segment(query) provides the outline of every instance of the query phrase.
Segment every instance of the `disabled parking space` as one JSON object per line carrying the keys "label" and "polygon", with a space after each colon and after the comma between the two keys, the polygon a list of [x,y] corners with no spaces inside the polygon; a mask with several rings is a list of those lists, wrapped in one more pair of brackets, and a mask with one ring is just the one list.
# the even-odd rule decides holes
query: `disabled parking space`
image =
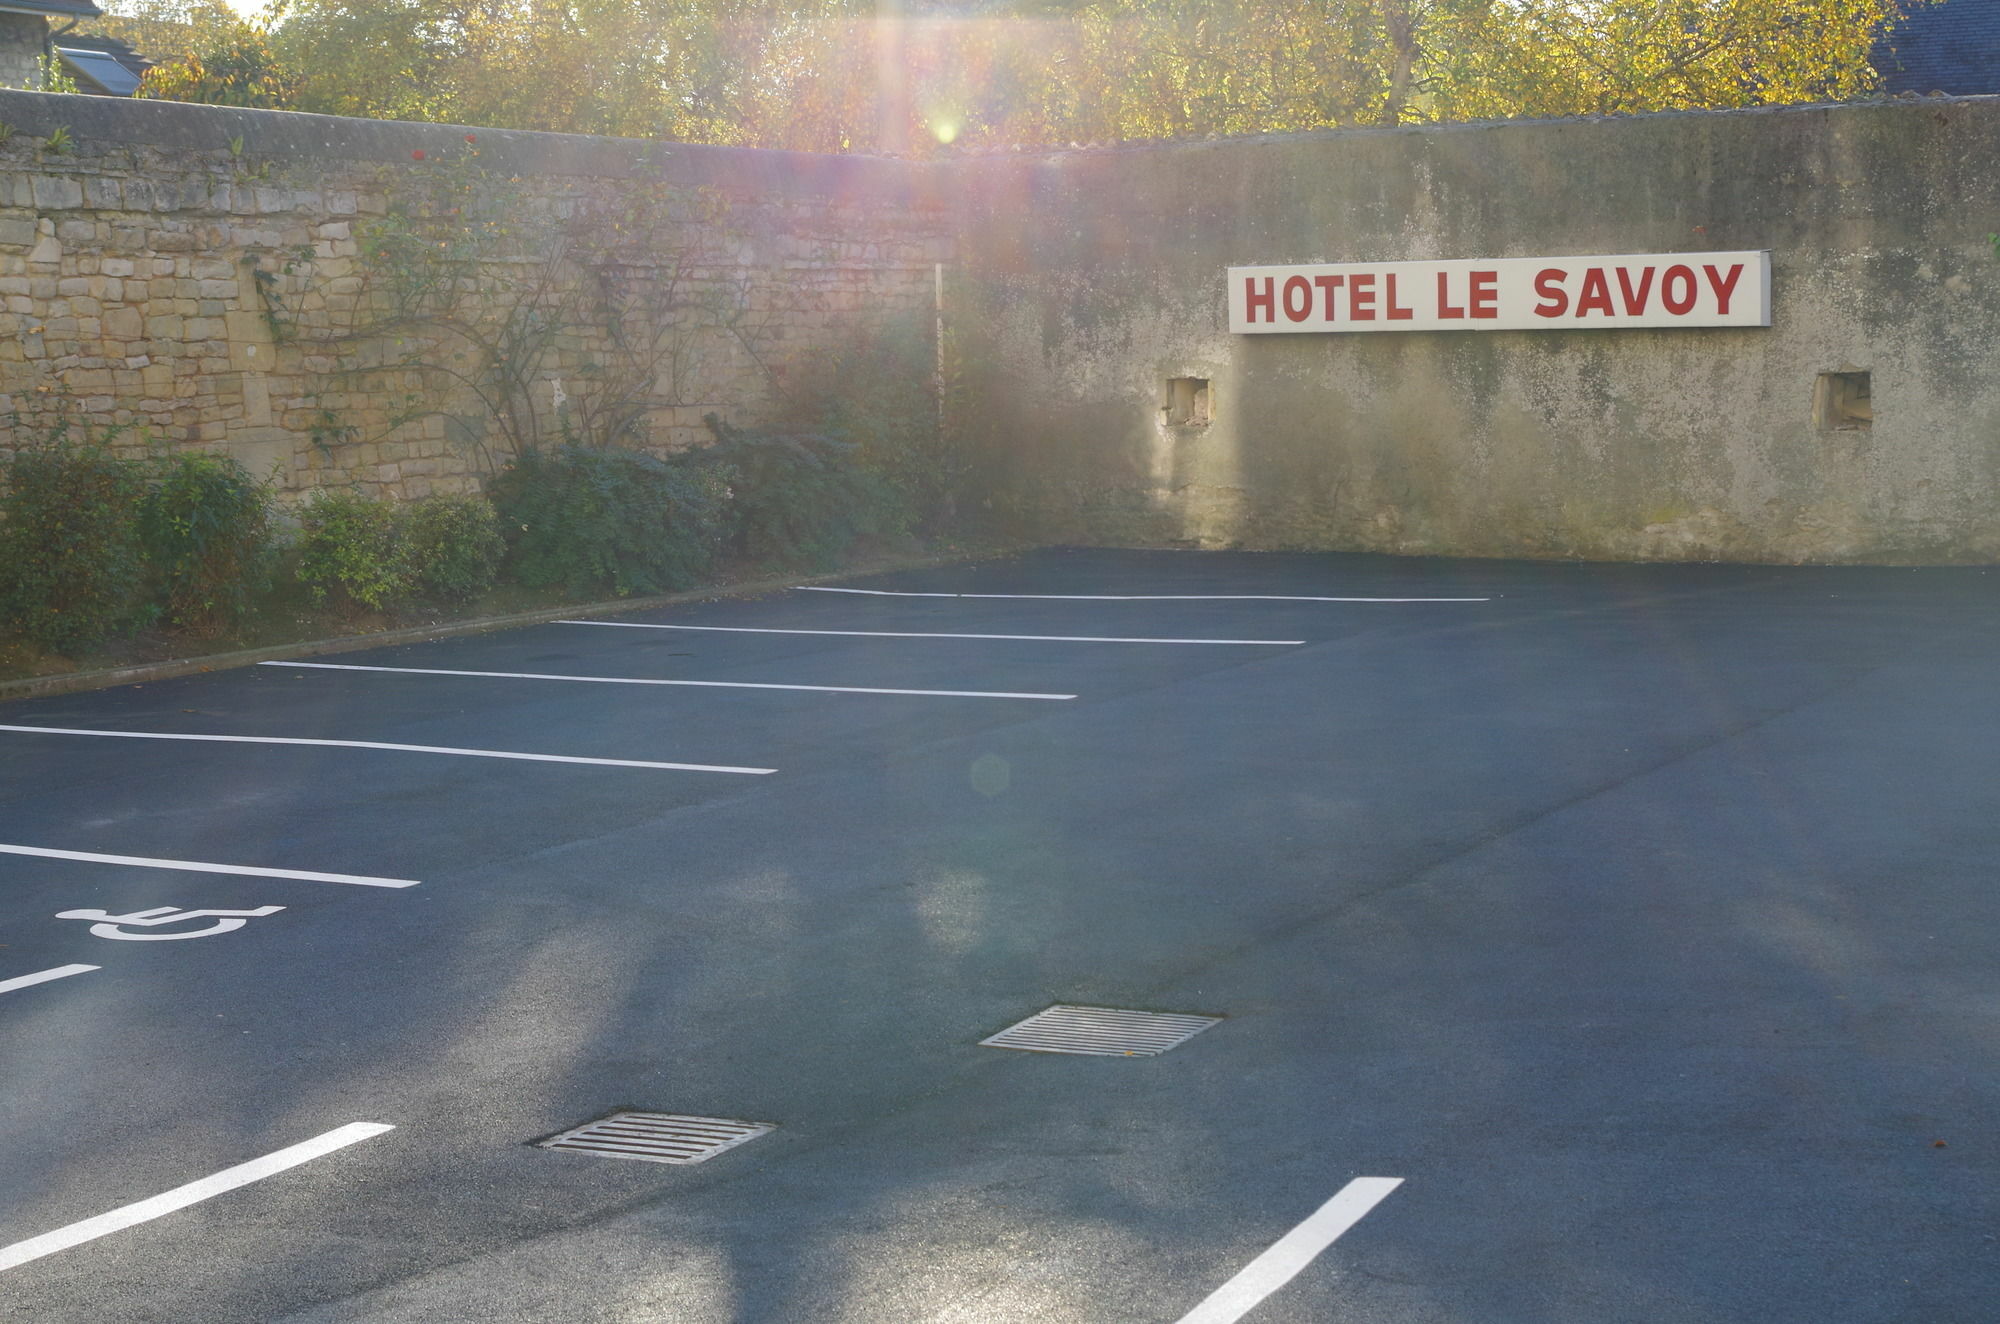
{"label": "disabled parking space", "polygon": [[[2000,1091],[1977,975],[1997,943],[1980,870],[1991,857],[1987,584],[1975,573],[1392,562],[1371,558],[1058,551],[802,591],[306,661],[418,672],[271,667],[0,707],[0,726],[237,736],[206,743],[0,730],[1,843],[61,854],[0,854],[0,1059],[19,1066],[0,1130],[53,1138],[0,1147],[0,1251],[361,1125],[395,1128],[0,1272],[35,1319],[1165,1320],[1954,1319],[1994,1283],[1980,1262],[1993,1163],[1963,1137]],[[555,1153],[529,1143],[619,1108],[776,1123],[776,1130],[691,1168]],[[1216,1026],[1156,1058],[1012,1053],[980,1041],[1055,1004],[1221,1016]],[[1874,1181],[1896,1227],[1866,1248],[1845,1237]],[[570,675],[716,682],[683,687],[530,679]],[[955,694],[733,688],[734,684],[956,690]],[[187,1262],[216,1267],[207,1286],[159,1287]],[[282,871],[409,881],[401,888],[278,876]],[[74,965],[96,968],[10,989],[8,979]],[[628,761],[623,765],[486,757],[495,752]],[[1138,645],[1115,638],[1304,641]],[[1484,601],[1326,603],[1367,596]],[[771,772],[628,766],[669,761]]]}

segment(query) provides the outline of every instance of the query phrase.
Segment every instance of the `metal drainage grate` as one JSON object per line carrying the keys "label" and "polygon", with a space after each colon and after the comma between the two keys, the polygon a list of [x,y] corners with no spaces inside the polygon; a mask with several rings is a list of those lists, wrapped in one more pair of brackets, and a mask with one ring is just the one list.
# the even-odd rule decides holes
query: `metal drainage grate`
{"label": "metal drainage grate", "polygon": [[545,1148],[583,1152],[612,1157],[673,1164],[696,1164],[775,1129],[775,1124],[635,1111],[623,1111],[535,1143]]}
{"label": "metal drainage grate", "polygon": [[980,1042],[985,1046],[1040,1052],[1124,1056],[1150,1056],[1169,1051],[1221,1021],[1220,1017],[1145,1012],[1110,1008],[1056,1005]]}

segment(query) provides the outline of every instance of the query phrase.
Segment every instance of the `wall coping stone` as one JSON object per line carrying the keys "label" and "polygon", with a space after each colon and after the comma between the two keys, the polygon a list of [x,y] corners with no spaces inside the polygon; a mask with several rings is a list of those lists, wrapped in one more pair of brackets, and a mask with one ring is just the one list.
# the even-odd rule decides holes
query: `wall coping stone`
{"label": "wall coping stone", "polygon": [[1213,149],[1399,135],[1440,136],[1532,130],[1552,126],[1630,125],[1695,118],[1723,119],[1931,112],[1943,107],[2000,102],[2000,95],[1941,95],[1735,108],[1374,126],[1039,148],[969,149],[931,160],[855,154],[828,154],[407,121],[378,120],[152,100],[96,97],[0,89],[0,122],[39,137],[65,125],[75,138],[182,151],[220,151],[240,135],[246,156],[410,163],[413,150],[446,155],[466,146],[465,134],[475,134],[483,165],[493,170],[532,175],[659,179],[680,184],[729,186],[808,196],[933,190],[954,168],[997,161],[1044,162],[1070,157],[1197,152]]}
{"label": "wall coping stone", "polygon": [[2000,94],[1940,95],[1926,96],[1882,96],[1860,100],[1727,108],[1696,108],[1644,112],[1375,125],[1323,129],[1083,144],[1057,148],[999,147],[960,150],[938,163],[1049,162],[1057,159],[1155,153],[1195,152],[1214,149],[1398,136],[1445,136],[1540,129],[1555,126],[1627,126],[1698,118],[1716,120],[1880,113],[1890,109],[1922,114],[1950,106],[2000,103]]}
{"label": "wall coping stone", "polygon": [[[525,175],[641,179],[797,196],[854,196],[900,201],[934,172],[928,164],[861,155],[835,155],[416,122],[335,117],[296,112],[0,89],[0,120],[21,134],[42,138],[65,126],[77,142],[149,147],[169,151],[222,153],[240,136],[246,158],[301,165],[317,161],[377,161],[387,165],[414,166],[413,151],[447,160],[466,149],[466,134],[476,135],[481,165],[492,172]],[[60,157],[42,164],[60,166]]]}

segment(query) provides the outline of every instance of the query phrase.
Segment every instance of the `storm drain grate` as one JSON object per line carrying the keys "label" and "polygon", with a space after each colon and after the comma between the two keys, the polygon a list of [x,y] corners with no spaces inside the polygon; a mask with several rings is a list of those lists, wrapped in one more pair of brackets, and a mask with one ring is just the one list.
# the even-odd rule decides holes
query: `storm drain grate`
{"label": "storm drain grate", "polygon": [[1220,1017],[1145,1012],[1110,1008],[1056,1005],[980,1042],[987,1046],[1037,1052],[1125,1056],[1150,1056],[1169,1051],[1221,1021]]}
{"label": "storm drain grate", "polygon": [[536,1143],[541,1147],[668,1164],[697,1164],[776,1129],[773,1124],[694,1116],[632,1111],[623,1111]]}

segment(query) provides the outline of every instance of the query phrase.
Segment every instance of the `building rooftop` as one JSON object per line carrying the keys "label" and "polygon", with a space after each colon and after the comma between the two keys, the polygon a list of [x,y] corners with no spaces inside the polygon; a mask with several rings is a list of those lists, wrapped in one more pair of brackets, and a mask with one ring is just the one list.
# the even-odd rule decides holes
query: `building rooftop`
{"label": "building rooftop", "polygon": [[2000,93],[2000,0],[1940,0],[1936,3],[1912,5],[1904,18],[1876,48],[1873,61],[1884,80],[1884,91],[1898,93],[1971,95]]}
{"label": "building rooftop", "polygon": [[102,16],[102,12],[92,0],[0,0],[0,13],[11,13],[61,17],[92,18]]}
{"label": "building rooftop", "polygon": [[130,96],[136,93],[146,72],[155,65],[122,40],[101,36],[65,35],[54,40],[56,52],[83,92],[97,95]]}

